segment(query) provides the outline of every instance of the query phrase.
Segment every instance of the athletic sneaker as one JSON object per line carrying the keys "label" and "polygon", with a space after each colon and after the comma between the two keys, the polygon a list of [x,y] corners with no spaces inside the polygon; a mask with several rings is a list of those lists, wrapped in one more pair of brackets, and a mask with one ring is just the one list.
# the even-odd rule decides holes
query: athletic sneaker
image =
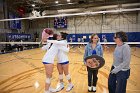
{"label": "athletic sneaker", "polygon": [[46,91],[43,93],[52,93],[50,91]]}
{"label": "athletic sneaker", "polygon": [[64,90],[64,84],[62,83],[58,83],[56,88],[56,92],[58,92],[62,90],[63,88]]}
{"label": "athletic sneaker", "polygon": [[49,89],[50,92],[57,92],[56,89],[55,89],[51,87]]}
{"label": "athletic sneaker", "polygon": [[92,87],[90,86],[88,86],[88,92],[92,92]]}
{"label": "athletic sneaker", "polygon": [[96,92],[96,88],[97,87],[93,86],[93,92]]}
{"label": "athletic sneaker", "polygon": [[68,86],[66,90],[68,93],[71,89],[72,91],[72,88],[75,86],[72,84],[68,84]]}

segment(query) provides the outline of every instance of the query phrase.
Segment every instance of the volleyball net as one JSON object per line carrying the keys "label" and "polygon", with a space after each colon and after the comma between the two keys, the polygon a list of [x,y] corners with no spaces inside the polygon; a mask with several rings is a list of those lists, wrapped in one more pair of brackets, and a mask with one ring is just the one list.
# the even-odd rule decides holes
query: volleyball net
{"label": "volleyball net", "polygon": [[[31,45],[29,44],[36,45],[40,45],[42,43],[40,42],[0,42],[1,46],[3,44],[12,44],[10,45],[15,44],[24,44],[22,45],[26,44],[28,44]],[[87,44],[89,42],[68,42],[69,45],[74,45],[83,44]],[[114,42],[100,42],[100,44],[104,44],[113,45],[117,44]],[[127,44],[134,45],[139,45],[140,43],[140,42],[126,42]]]}

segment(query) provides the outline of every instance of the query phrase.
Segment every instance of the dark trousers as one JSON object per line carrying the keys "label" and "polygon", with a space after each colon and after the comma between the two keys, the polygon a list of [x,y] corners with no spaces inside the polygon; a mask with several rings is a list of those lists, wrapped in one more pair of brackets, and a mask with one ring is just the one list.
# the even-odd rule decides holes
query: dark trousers
{"label": "dark trousers", "polygon": [[88,76],[88,86],[96,86],[98,78],[97,76],[98,72],[98,70],[92,70],[88,67],[87,66]]}
{"label": "dark trousers", "polygon": [[[110,72],[108,80],[108,85],[109,93],[126,93],[126,91],[127,79],[129,78],[130,74],[130,70],[126,70],[128,71],[120,71],[116,74],[111,74]],[[111,70],[114,69],[113,65],[111,69]]]}

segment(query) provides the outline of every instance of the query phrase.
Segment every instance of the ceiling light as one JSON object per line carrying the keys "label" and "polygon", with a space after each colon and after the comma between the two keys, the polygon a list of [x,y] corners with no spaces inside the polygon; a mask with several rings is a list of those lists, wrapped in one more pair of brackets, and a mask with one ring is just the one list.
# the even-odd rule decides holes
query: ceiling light
{"label": "ceiling light", "polygon": [[70,0],[67,0],[67,2],[70,2]]}
{"label": "ceiling light", "polygon": [[35,4],[32,4],[32,7],[35,7]]}
{"label": "ceiling light", "polygon": [[60,2],[56,1],[54,2],[57,4]]}
{"label": "ceiling light", "polygon": [[62,10],[64,9],[58,10],[57,9],[58,13],[64,13],[68,12],[66,13],[71,12],[76,12],[81,10],[77,8],[78,9],[68,9]]}

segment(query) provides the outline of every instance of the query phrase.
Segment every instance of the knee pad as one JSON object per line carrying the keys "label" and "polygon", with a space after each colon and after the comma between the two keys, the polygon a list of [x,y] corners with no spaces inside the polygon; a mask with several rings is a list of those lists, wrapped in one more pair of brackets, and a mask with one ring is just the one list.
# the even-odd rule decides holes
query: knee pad
{"label": "knee pad", "polygon": [[60,74],[59,77],[60,80],[63,79],[63,74]]}
{"label": "knee pad", "polygon": [[51,82],[51,78],[46,78],[46,83],[50,84]]}
{"label": "knee pad", "polygon": [[69,73],[67,76],[66,74],[66,79],[68,80],[72,79],[71,78]]}

